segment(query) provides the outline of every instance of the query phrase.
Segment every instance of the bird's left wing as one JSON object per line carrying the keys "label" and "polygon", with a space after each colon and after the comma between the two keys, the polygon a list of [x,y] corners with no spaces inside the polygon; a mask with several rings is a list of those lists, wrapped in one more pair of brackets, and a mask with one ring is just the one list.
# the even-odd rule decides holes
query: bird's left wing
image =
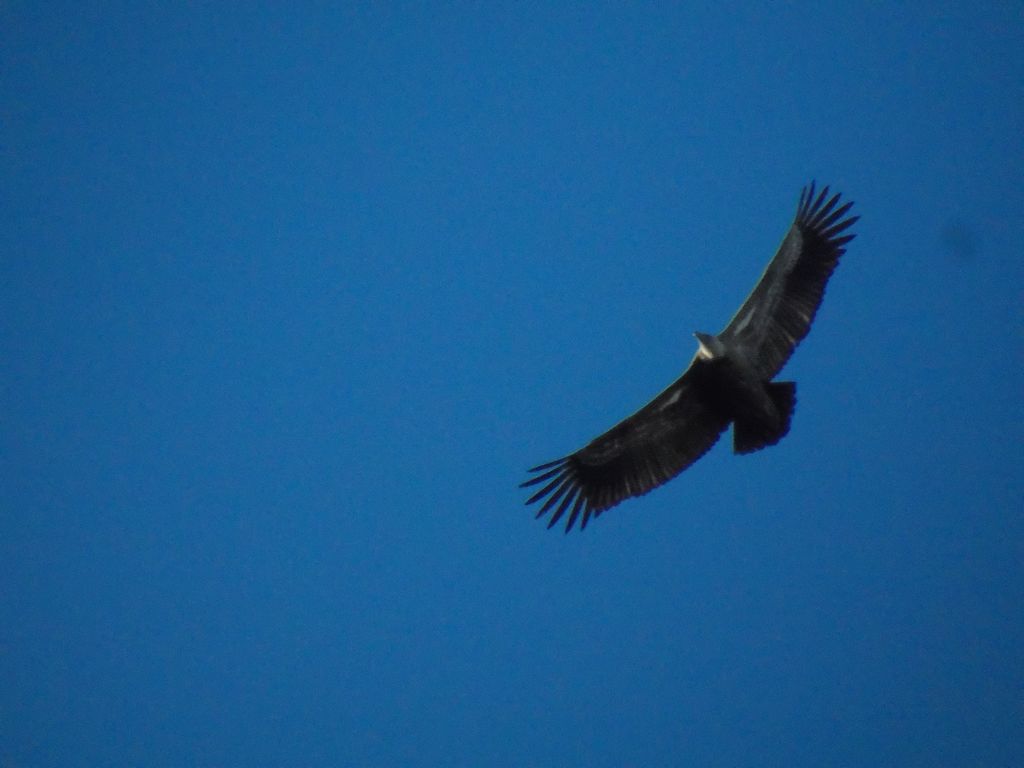
{"label": "bird's left wing", "polygon": [[817,196],[814,183],[802,191],[795,220],[778,250],[753,291],[720,335],[733,345],[745,347],[763,379],[772,379],[789,358],[797,345],[807,334],[822,301],[826,285],[853,234],[844,234],[860,217],[847,215],[853,203],[839,204],[840,194],[830,197],[827,185]]}
{"label": "bird's left wing", "polygon": [[580,528],[585,528],[590,518],[630,497],[643,495],[666,482],[694,463],[713,446],[730,422],[708,406],[700,395],[696,379],[700,375],[692,364],[687,372],[647,405],[573,454],[530,469],[537,475],[520,485],[524,487],[545,483],[526,503],[530,504],[545,499],[537,514],[538,518],[553,509],[548,528],[552,527],[568,511],[566,531],[570,530],[581,515]]}

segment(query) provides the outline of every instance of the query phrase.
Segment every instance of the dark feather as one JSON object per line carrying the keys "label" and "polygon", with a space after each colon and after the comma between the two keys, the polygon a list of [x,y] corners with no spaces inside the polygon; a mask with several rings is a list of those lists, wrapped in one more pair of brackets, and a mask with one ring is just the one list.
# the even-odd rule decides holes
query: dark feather
{"label": "dark feather", "polygon": [[813,183],[801,193],[795,221],[753,291],[720,335],[723,340],[743,347],[765,381],[774,377],[788,360],[796,346],[807,334],[823,299],[826,284],[853,235],[837,236],[858,221],[858,216],[844,217],[853,205],[849,202],[838,208],[839,193],[826,201],[829,189],[827,185],[815,199],[815,187]]}
{"label": "dark feather", "polygon": [[570,456],[535,467],[532,472],[547,471],[520,484],[526,487],[552,479],[526,503],[532,503],[547,497],[537,516],[541,517],[553,507],[565,493],[566,497],[553,515],[550,525],[554,524],[568,508],[571,500],[576,499],[566,525],[566,531],[570,530],[581,512],[580,528],[585,528],[590,518],[630,497],[643,495],[680,473],[710,449],[728,425],[728,419],[716,413],[693,394],[694,376],[692,368],[646,406]]}

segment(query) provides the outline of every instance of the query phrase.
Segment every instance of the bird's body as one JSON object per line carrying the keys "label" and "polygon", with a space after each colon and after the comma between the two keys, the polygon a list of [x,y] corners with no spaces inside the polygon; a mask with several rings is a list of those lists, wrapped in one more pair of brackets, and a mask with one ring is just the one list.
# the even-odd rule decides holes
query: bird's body
{"label": "bird's body", "polygon": [[802,192],[796,219],[751,295],[719,335],[696,333],[699,349],[683,375],[644,407],[570,456],[531,469],[537,474],[522,485],[546,484],[526,502],[530,504],[546,497],[537,517],[553,509],[549,528],[568,511],[567,532],[581,515],[581,529],[591,518],[629,497],[642,495],[680,473],[707,452],[731,423],[733,427],[733,448],[736,453],[749,453],[778,442],[788,432],[795,403],[795,383],[772,381],[810,327],[823,296],[825,285],[853,234],[841,235],[858,217],[843,218],[853,203],[836,208],[840,195],[827,199],[827,187],[815,198],[813,184]]}
{"label": "bird's body", "polygon": [[764,380],[741,346],[706,334],[697,334],[700,346],[697,355],[691,365],[695,379],[694,397],[734,424],[734,449],[736,453],[747,453],[778,442],[787,432],[795,400],[795,384],[791,382],[772,383]]}

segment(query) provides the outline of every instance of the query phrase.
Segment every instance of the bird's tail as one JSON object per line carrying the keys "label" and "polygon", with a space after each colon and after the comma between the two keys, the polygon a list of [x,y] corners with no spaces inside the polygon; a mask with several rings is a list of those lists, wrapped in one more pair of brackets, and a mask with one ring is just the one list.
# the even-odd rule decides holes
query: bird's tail
{"label": "bird's tail", "polygon": [[776,421],[750,420],[734,422],[733,429],[734,452],[738,454],[749,453],[777,443],[788,433],[796,401],[796,382],[776,382],[767,384],[766,390],[781,418]]}

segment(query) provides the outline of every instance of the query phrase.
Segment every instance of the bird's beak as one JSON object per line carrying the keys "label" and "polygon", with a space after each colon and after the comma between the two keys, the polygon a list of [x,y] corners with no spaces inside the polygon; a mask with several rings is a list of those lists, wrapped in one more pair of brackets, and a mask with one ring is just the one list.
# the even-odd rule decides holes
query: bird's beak
{"label": "bird's beak", "polygon": [[694,332],[694,336],[698,342],[698,353],[703,359],[710,360],[714,358],[714,354],[709,343],[710,341],[708,335],[700,332]]}

